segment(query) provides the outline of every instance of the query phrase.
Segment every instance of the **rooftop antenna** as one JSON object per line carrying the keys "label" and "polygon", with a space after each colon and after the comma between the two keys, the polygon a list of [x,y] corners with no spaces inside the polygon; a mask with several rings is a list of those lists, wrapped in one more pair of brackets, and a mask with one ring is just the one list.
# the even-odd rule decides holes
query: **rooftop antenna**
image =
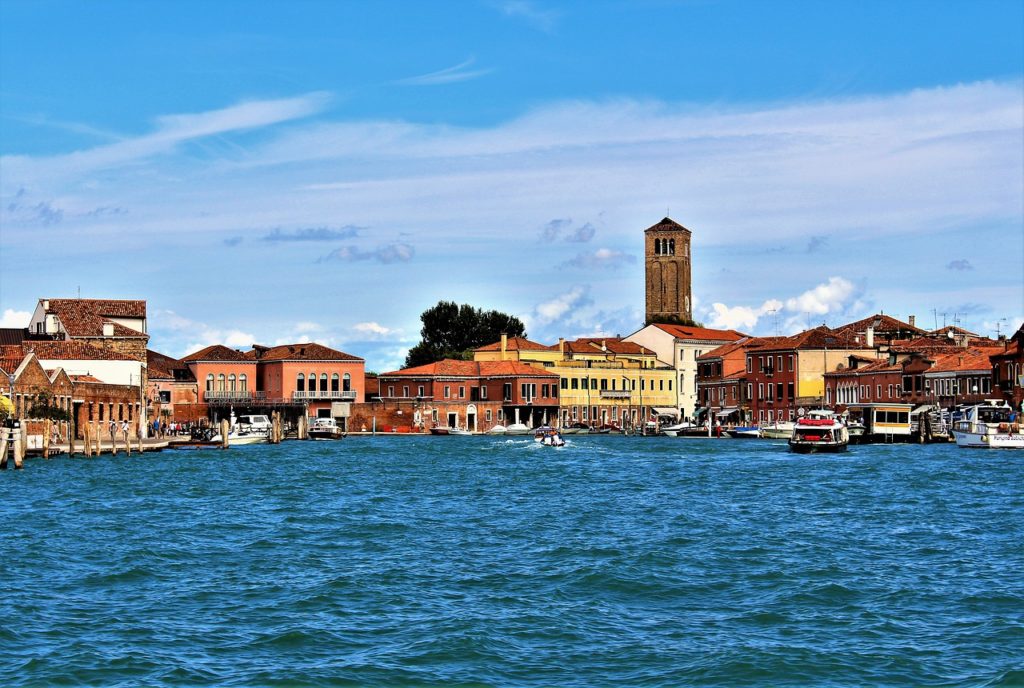
{"label": "rooftop antenna", "polygon": [[933,308],[934,329],[936,330],[938,329],[937,320],[937,309]]}
{"label": "rooftop antenna", "polygon": [[1004,322],[1008,319],[1004,318],[999,318],[996,322],[995,328],[997,335],[997,339],[1001,337],[1001,322]]}
{"label": "rooftop antenna", "polygon": [[80,300],[81,298],[81,289],[80,285],[78,285],[77,292],[78,296],[76,297]]}
{"label": "rooftop antenna", "polygon": [[767,312],[773,315],[775,336],[777,337],[779,336],[778,313],[778,309],[773,308]]}

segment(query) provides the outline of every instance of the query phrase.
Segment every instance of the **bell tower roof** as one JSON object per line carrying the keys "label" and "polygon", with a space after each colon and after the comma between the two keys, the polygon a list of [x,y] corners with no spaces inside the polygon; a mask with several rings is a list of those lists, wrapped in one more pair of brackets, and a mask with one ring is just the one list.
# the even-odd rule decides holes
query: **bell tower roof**
{"label": "bell tower roof", "polygon": [[674,232],[683,231],[689,234],[691,231],[685,227],[668,217],[664,217],[661,221],[643,231],[645,232],[660,231],[672,231]]}

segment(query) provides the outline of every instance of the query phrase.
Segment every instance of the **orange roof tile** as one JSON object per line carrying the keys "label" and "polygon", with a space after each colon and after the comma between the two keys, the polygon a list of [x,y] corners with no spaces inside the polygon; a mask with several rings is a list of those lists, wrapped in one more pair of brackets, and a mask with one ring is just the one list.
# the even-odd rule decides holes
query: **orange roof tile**
{"label": "orange roof tile", "polygon": [[451,359],[446,359],[432,363],[382,374],[380,377],[471,377],[516,377],[541,376],[557,378],[557,374],[538,367],[515,361],[462,361]]}
{"label": "orange roof tile", "polygon": [[[511,337],[507,339],[506,348],[507,351],[523,351],[527,350],[538,351],[544,351],[551,350],[552,347],[541,344],[527,339],[523,337]],[[479,347],[475,351],[501,351],[501,340]]]}
{"label": "orange roof tile", "polygon": [[34,352],[38,358],[46,360],[96,360],[119,361],[134,361],[134,357],[111,350],[94,346],[86,342],[75,340],[52,341],[34,340],[27,340],[21,345],[25,352]]}
{"label": "orange roof tile", "polygon": [[184,362],[228,362],[233,361],[244,362],[248,361],[247,357],[241,352],[219,344],[215,344],[204,348],[181,359]]}
{"label": "orange roof tile", "polygon": [[691,231],[677,222],[666,216],[660,221],[645,230],[645,232],[654,231],[677,231],[682,230],[691,233]]}
{"label": "orange roof tile", "polygon": [[68,335],[74,337],[96,337],[103,336],[103,324],[108,323],[113,324],[113,336],[127,338],[149,338],[146,334],[111,321],[110,318],[146,318],[146,302],[142,300],[63,299],[48,299],[49,305],[47,314],[56,314]]}
{"label": "orange roof tile", "polygon": [[333,349],[317,343],[298,343],[268,347],[254,345],[253,349],[245,354],[247,359],[263,362],[282,361],[362,361],[363,359],[344,352]]}
{"label": "orange roof tile", "polygon": [[734,341],[747,336],[742,333],[734,330],[722,330],[700,327],[694,327],[683,325],[655,323],[654,326],[670,334],[679,339],[689,339],[719,341]]}

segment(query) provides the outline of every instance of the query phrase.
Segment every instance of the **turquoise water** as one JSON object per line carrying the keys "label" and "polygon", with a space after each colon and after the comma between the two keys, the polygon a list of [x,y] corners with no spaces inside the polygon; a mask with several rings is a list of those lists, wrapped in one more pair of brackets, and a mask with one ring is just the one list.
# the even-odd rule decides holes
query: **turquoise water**
{"label": "turquoise water", "polygon": [[167,452],[124,458],[31,460],[24,471],[0,473],[0,685],[528,685],[533,686],[824,685],[983,686],[1024,684],[1024,452],[966,451],[947,446],[857,446],[845,455],[792,456],[781,442],[604,437],[574,437],[562,450],[537,446],[531,439],[379,437],[234,448],[230,451]]}

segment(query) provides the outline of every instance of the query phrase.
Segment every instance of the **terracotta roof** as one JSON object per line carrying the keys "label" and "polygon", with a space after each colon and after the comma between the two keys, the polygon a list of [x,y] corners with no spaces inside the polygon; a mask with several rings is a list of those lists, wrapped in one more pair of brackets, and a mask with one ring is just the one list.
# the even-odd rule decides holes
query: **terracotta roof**
{"label": "terracotta roof", "polygon": [[149,338],[146,334],[111,321],[110,318],[146,318],[146,302],[142,300],[59,299],[48,299],[49,305],[47,313],[56,315],[70,337],[96,337],[103,336],[103,324],[108,323],[113,324],[113,336],[129,338]]}
{"label": "terracotta roof", "polygon": [[225,362],[236,361],[245,362],[249,360],[242,352],[235,350],[219,344],[215,344],[204,348],[181,359],[182,362]]}
{"label": "terracotta roof", "polygon": [[743,337],[742,339],[722,345],[705,353],[698,357],[697,361],[708,359],[712,359],[723,358],[739,350],[745,350],[757,347],[761,347],[784,340],[784,337]]}
{"label": "terracotta roof", "polygon": [[677,231],[682,230],[691,233],[690,230],[668,217],[664,217],[661,221],[643,231],[645,232],[656,231]]}
{"label": "terracotta roof", "polygon": [[835,328],[836,332],[856,334],[866,332],[868,327],[873,327],[876,336],[902,332],[912,332],[924,334],[925,330],[887,315],[880,313]]}
{"label": "terracotta roof", "polygon": [[618,355],[637,355],[654,356],[655,352],[639,344],[614,337],[588,337],[565,342],[565,350],[570,353],[589,354],[599,354],[606,353]]}
{"label": "terracotta roof", "polygon": [[[534,342],[523,337],[512,337],[507,339],[506,351],[521,351],[525,350],[542,351],[547,351],[552,349],[552,347]],[[499,341],[479,347],[475,351],[501,351],[501,342]]]}
{"label": "terracotta roof", "polygon": [[97,360],[120,361],[134,361],[133,357],[110,350],[92,345],[86,342],[74,340],[54,341],[40,341],[26,340],[21,347],[26,352],[33,351],[38,358],[46,360]]}
{"label": "terracotta roof", "polygon": [[654,326],[680,339],[690,339],[720,341],[734,341],[745,337],[746,335],[734,330],[722,330],[699,327],[692,327],[683,325],[655,323]]}
{"label": "terracotta roof", "polygon": [[841,332],[822,325],[788,337],[774,338],[766,338],[764,343],[751,347],[751,350],[762,351],[781,351],[807,349],[860,349],[867,348],[864,344],[856,341],[856,335],[851,331]]}
{"label": "terracotta roof", "polygon": [[953,372],[963,370],[991,370],[990,356],[1002,350],[987,348],[972,348],[962,349],[958,352],[947,353],[936,358],[935,363],[927,372]]}
{"label": "terracotta roof", "polygon": [[893,340],[889,346],[889,351],[896,353],[912,353],[933,354],[956,351],[961,351],[965,348],[952,342],[946,341],[925,336],[907,340]]}
{"label": "terracotta roof", "polygon": [[955,335],[959,334],[962,335],[966,335],[972,337],[979,337],[976,333],[967,330],[953,325],[949,325],[942,328],[930,331],[930,334],[937,336],[947,336],[947,333],[951,332]]}
{"label": "terracotta roof", "polygon": [[830,371],[826,371],[825,375],[845,375],[884,372],[888,371],[893,372],[900,372],[903,368],[899,363],[890,365],[888,359],[881,359],[877,360],[873,360],[863,365],[859,365],[855,368],[846,368]]}
{"label": "terracotta roof", "polygon": [[173,379],[175,368],[179,370],[187,368],[186,364],[179,360],[152,350],[147,349],[147,375],[150,380],[157,379]]}
{"label": "terracotta roof", "polygon": [[[12,356],[0,355],[0,370],[9,375],[15,373],[25,356]],[[0,380],[0,383],[6,383],[8,380]]]}
{"label": "terracotta roof", "polygon": [[246,353],[246,358],[250,360],[257,360],[262,362],[281,361],[362,361],[362,358],[315,343],[310,342],[267,347],[255,345],[252,350]]}
{"label": "terracotta roof", "polygon": [[401,376],[408,377],[510,377],[541,376],[557,378],[557,374],[538,367],[515,361],[462,361],[450,359],[440,361],[397,371],[381,374],[380,378]]}
{"label": "terracotta roof", "polygon": [[103,384],[101,380],[91,375],[70,375],[70,377],[74,383],[96,383]]}

